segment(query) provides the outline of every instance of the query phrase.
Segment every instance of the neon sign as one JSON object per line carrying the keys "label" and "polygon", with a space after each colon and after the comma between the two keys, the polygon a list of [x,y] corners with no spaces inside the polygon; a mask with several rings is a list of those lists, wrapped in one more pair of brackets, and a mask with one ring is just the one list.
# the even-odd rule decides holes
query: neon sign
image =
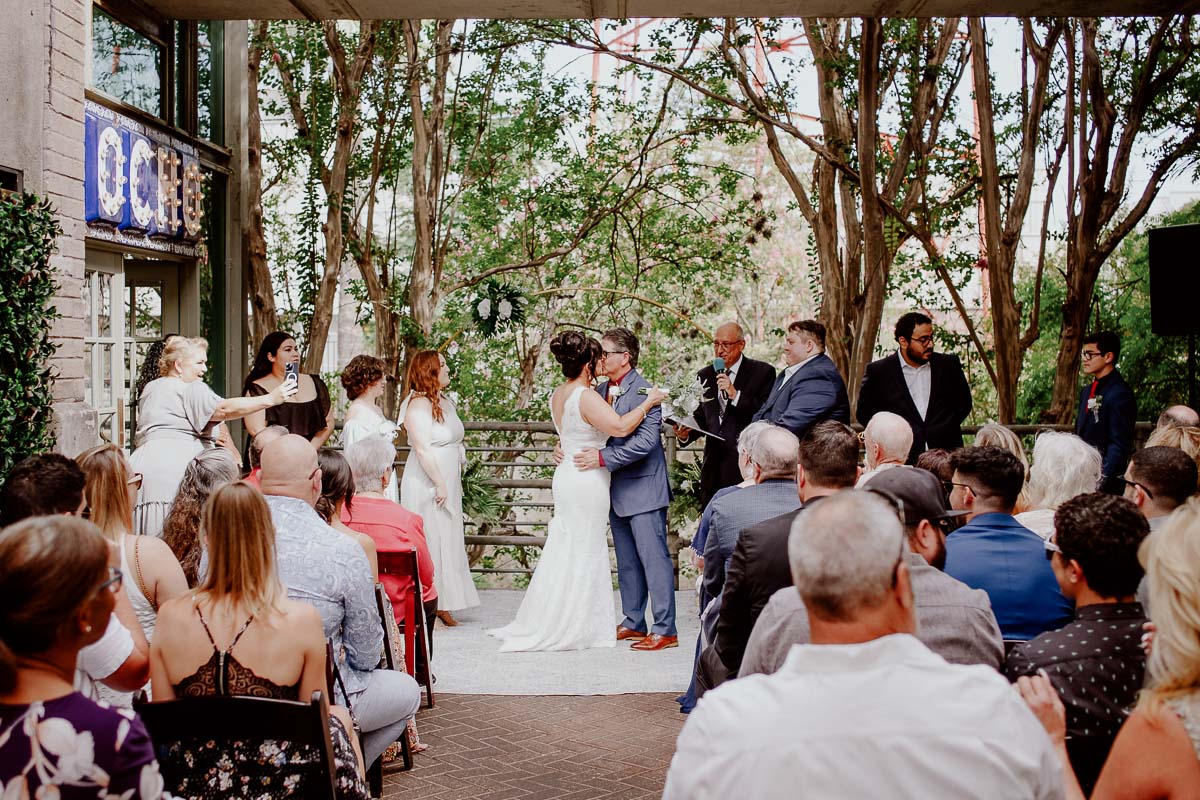
{"label": "neon sign", "polygon": [[151,249],[193,256],[202,231],[203,213],[203,175],[194,147],[91,101],[85,101],[85,215],[89,236]]}

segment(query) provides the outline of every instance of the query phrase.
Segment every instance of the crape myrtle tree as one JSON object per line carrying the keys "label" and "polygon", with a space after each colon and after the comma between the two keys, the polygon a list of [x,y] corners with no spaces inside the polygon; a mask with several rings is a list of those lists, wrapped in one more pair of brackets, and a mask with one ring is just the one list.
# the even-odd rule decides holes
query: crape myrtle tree
{"label": "crape myrtle tree", "polygon": [[[542,38],[661,71],[691,89],[702,99],[695,113],[729,127],[748,126],[764,137],[772,162],[789,185],[794,203],[809,226],[819,272],[820,316],[829,329],[828,352],[853,387],[875,354],[875,344],[894,266],[914,261],[904,246],[912,241],[933,270],[958,297],[947,260],[937,240],[959,228],[963,210],[973,202],[978,179],[970,133],[959,121],[957,91],[965,72],[968,52],[958,19],[885,20],[803,19],[802,24],[812,61],[796,55],[794,62],[768,57],[787,32],[783,20],[729,19],[668,20],[654,30],[646,51],[613,49],[585,22],[540,23]],[[801,94],[792,65],[811,65],[820,114],[813,129],[796,112]],[[788,144],[799,143],[813,153],[811,160],[796,158]]]}

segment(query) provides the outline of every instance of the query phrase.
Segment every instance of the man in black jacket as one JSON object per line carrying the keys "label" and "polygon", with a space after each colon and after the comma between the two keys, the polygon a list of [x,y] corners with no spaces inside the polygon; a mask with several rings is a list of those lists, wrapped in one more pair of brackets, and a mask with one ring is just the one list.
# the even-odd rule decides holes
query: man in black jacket
{"label": "man in black jacket", "polygon": [[1135,396],[1116,368],[1120,352],[1120,340],[1116,334],[1108,331],[1098,331],[1085,337],[1081,354],[1083,372],[1093,380],[1081,388],[1075,430],[1077,435],[1100,452],[1102,459],[1102,491],[1111,494],[1123,494],[1125,486],[1123,476],[1134,446],[1135,423],[1137,410]]}
{"label": "man in black jacket", "polygon": [[972,408],[971,393],[960,362],[955,355],[934,353],[932,319],[921,312],[908,312],[898,319],[894,331],[899,351],[867,365],[860,391],[856,416],[864,427],[877,412],[888,411],[904,417],[913,429],[913,441],[908,460],[911,465],[921,453],[928,449],[942,448],[952,450],[963,446],[961,426]]}
{"label": "man in black jacket", "polygon": [[[727,322],[716,330],[714,340],[714,355],[725,364],[721,374],[711,364],[699,370],[698,377],[704,387],[706,398],[695,411],[694,416],[700,427],[723,438],[705,437],[700,490],[700,507],[704,508],[719,489],[742,482],[742,476],[738,464],[737,440],[740,433],[748,425],[767,397],[776,378],[776,369],[769,364],[742,356],[745,345],[743,329],[735,322]],[[676,426],[676,433],[679,444],[685,447],[703,435],[682,426]]]}

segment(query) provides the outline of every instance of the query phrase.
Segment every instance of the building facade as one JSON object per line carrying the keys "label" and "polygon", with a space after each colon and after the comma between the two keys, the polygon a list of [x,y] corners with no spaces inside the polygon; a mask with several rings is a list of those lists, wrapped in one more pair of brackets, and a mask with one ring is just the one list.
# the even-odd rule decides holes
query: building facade
{"label": "building facade", "polygon": [[101,439],[130,447],[137,419],[132,389],[147,346],[167,333],[204,336],[210,341],[210,383],[222,395],[238,394],[245,364],[245,298],[242,282],[243,155],[244,151],[246,22],[168,20],[129,0],[0,0],[0,109],[0,190],[32,192],[50,199],[64,231],[53,262],[59,286],[54,302],[59,315],[51,333],[56,345],[54,394],[58,449],[72,455]]}

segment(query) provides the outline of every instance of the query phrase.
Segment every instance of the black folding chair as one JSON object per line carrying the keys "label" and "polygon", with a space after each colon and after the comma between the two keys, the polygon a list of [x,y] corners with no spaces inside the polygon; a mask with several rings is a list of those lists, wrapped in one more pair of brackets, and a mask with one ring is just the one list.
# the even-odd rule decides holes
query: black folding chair
{"label": "black folding chair", "polygon": [[378,552],[379,571],[381,575],[391,575],[411,582],[404,610],[405,625],[403,631],[405,670],[425,689],[428,708],[434,708],[435,702],[429,658],[428,643],[422,595],[422,587],[418,569],[417,554],[415,550],[392,552]]}
{"label": "black folding chair", "polygon": [[[186,697],[167,701],[147,702],[144,691],[134,700],[134,709],[142,720],[154,744],[166,790],[173,795],[184,797],[194,796],[186,788],[187,780],[195,778],[174,746],[212,742],[263,742],[268,740],[285,741],[294,746],[303,745],[311,746],[319,756],[311,763],[289,762],[282,770],[302,777],[297,795],[315,800],[334,800],[336,795],[336,771],[327,707],[323,705],[321,692],[316,691],[309,702],[268,699],[240,696]],[[281,769],[272,767],[277,774]]]}

